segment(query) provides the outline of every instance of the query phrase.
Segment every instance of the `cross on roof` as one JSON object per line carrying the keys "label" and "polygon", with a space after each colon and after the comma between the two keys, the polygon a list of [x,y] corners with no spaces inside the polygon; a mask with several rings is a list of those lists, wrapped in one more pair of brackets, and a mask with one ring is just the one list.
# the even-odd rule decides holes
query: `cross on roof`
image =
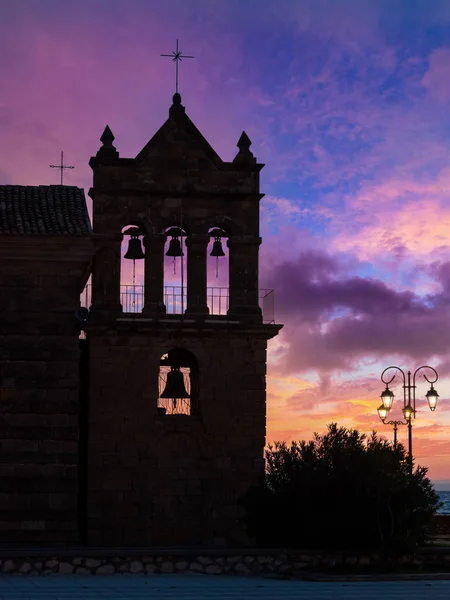
{"label": "cross on roof", "polygon": [[64,169],[73,169],[76,167],[72,166],[68,166],[64,165],[63,158],[63,150],[61,153],[61,161],[60,165],[50,165],[50,168],[56,168],[60,169],[61,181],[60,185],[63,185],[63,173]]}
{"label": "cross on roof", "polygon": [[172,59],[172,61],[175,62],[176,68],[176,93],[178,93],[178,63],[184,58],[194,58],[194,56],[184,55],[183,55],[181,50],[179,50],[178,43],[178,38],[176,41],[176,49],[174,52],[173,50],[171,54],[161,54],[160,56],[173,58]]}

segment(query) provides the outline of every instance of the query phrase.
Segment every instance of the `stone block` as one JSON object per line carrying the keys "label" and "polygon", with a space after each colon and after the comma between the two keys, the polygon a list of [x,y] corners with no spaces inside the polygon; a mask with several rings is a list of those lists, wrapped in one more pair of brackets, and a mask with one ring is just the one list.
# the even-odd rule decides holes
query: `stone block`
{"label": "stone block", "polygon": [[109,564],[104,564],[106,565],[99,566],[95,571],[96,574],[111,574],[115,573],[115,569],[113,565]]}
{"label": "stone block", "polygon": [[205,572],[206,574],[217,575],[222,574],[223,570],[223,568],[217,564],[212,564],[205,567]]}
{"label": "stone block", "polygon": [[59,561],[55,559],[50,559],[45,562],[45,567],[50,569],[55,567],[56,566],[57,566]]}
{"label": "stone block", "polygon": [[91,568],[97,567],[101,565],[103,560],[91,558],[86,558],[85,561],[85,566]]}
{"label": "stone block", "polygon": [[200,563],[196,561],[194,561],[190,563],[189,566],[190,571],[199,573],[203,573],[204,571],[204,566]]}
{"label": "stone block", "polygon": [[245,563],[240,562],[235,565],[234,566],[234,571],[242,575],[246,575],[250,573],[250,569],[249,568]]}
{"label": "stone block", "polygon": [[172,561],[166,560],[161,565],[160,569],[162,573],[173,573],[174,571],[174,565]]}
{"label": "stone block", "polygon": [[67,562],[60,562],[58,568],[58,573],[61,574],[69,574],[73,573],[74,569],[74,567],[71,563]]}
{"label": "stone block", "polygon": [[2,565],[2,573],[9,573],[14,571],[15,569],[15,563],[13,560],[9,559],[8,559],[4,561]]}
{"label": "stone block", "polygon": [[132,560],[134,561],[131,561],[129,571],[132,573],[140,573],[144,571],[144,567],[141,561],[136,560]]}

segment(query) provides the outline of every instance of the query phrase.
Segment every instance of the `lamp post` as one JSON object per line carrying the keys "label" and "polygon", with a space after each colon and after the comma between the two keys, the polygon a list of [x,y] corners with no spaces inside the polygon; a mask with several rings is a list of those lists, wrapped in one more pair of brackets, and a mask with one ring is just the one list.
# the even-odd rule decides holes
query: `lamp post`
{"label": "lamp post", "polygon": [[434,375],[430,378],[423,374],[423,378],[432,386],[425,395],[427,399],[430,410],[435,411],[439,396],[433,385],[438,379],[438,375],[435,369],[427,365],[425,365],[416,369],[411,379],[411,373],[409,370],[406,376],[404,371],[396,366],[388,366],[382,373],[381,378],[382,382],[386,385],[386,389],[381,394],[382,405],[378,408],[378,413],[383,424],[392,407],[395,395],[389,388],[389,384],[394,380],[396,373],[389,379],[385,379],[385,374],[390,370],[396,370],[401,373],[403,380],[403,407],[402,411],[406,423],[399,421],[390,421],[386,424],[394,424],[394,446],[397,442],[397,427],[401,424],[407,424],[408,428],[408,456],[410,473],[412,473],[413,464],[412,443],[412,419],[415,418],[416,408],[416,377],[419,372],[428,368]]}

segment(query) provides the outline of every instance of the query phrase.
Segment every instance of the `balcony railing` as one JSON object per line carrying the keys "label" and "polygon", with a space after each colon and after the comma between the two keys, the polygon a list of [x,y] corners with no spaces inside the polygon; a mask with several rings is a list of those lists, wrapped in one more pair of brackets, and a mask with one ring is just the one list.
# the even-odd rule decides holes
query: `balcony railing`
{"label": "balcony railing", "polygon": [[[120,300],[122,307],[124,313],[141,313],[144,305],[144,285],[120,285]],[[182,291],[181,286],[165,286],[163,298],[167,314],[183,314],[187,304],[186,288]],[[222,287],[211,287],[207,289],[207,304],[211,315],[222,316],[226,316],[229,306],[229,289]],[[262,289],[258,291],[259,304],[263,314],[263,322],[267,324],[274,323],[274,289]],[[91,286],[89,283],[83,292],[81,299],[81,304],[89,308],[91,303]]]}

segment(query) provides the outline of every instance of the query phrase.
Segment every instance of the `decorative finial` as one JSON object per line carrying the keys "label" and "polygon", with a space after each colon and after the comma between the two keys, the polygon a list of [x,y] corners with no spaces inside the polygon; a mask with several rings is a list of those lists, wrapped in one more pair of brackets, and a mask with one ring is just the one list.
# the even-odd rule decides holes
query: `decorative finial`
{"label": "decorative finial", "polygon": [[169,111],[169,117],[173,119],[178,115],[185,113],[185,109],[183,105],[182,107],[181,100],[181,96],[178,92],[173,95],[173,103]]}
{"label": "decorative finial", "polygon": [[107,124],[104,130],[100,139],[103,145],[98,151],[95,158],[108,161],[109,160],[113,160],[119,158],[119,154],[113,144],[115,138],[111,130]]}
{"label": "decorative finial", "polygon": [[[178,38],[176,41],[176,49],[174,52],[173,50],[171,54],[161,54],[160,56],[166,57],[170,57],[175,64],[176,66],[176,88],[175,92],[178,93],[178,63],[182,61],[182,59],[187,58],[194,58],[194,56],[183,55],[181,50],[179,50],[178,43]],[[181,102],[181,97],[180,99],[180,104]]]}
{"label": "decorative finial", "polygon": [[63,183],[63,175],[64,169],[73,169],[76,167],[72,166],[68,166],[64,165],[63,156],[63,151],[61,151],[61,160],[60,165],[50,165],[50,168],[56,168],[60,169],[60,184],[62,187]]}
{"label": "decorative finial", "polygon": [[244,130],[241,135],[237,144],[239,151],[233,161],[235,163],[256,163],[256,159],[250,149],[252,142]]}
{"label": "decorative finial", "polygon": [[112,146],[112,142],[114,141],[115,137],[112,132],[108,125],[107,124],[100,138],[100,141],[106,146]]}

